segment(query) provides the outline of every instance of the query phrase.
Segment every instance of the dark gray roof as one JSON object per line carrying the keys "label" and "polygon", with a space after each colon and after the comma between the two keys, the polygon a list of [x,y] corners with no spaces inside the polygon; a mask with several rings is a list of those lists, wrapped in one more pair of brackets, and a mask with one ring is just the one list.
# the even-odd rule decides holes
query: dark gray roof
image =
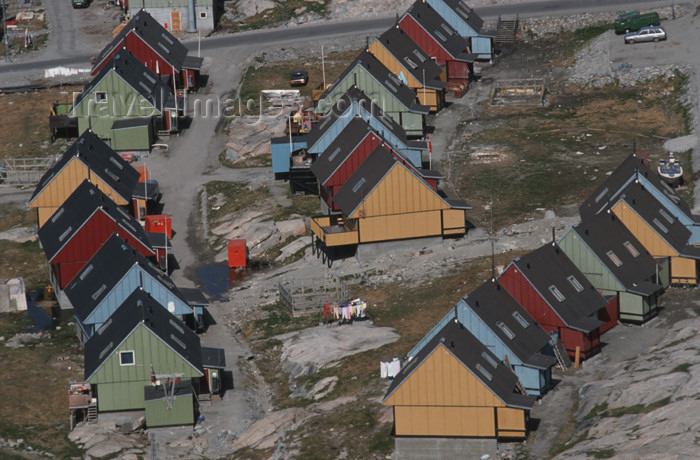
{"label": "dark gray roof", "polygon": [[75,156],[90,169],[90,174],[95,174],[119,196],[126,201],[131,201],[133,191],[140,176],[139,172],[135,169],[90,130],[86,130],[43,175],[36,187],[32,196],[29,201],[30,204]]}
{"label": "dark gray roof", "polygon": [[[550,337],[521,305],[495,280],[489,280],[464,297],[463,300],[471,309],[520,361],[526,365],[540,369],[547,369],[556,364],[556,358],[542,354],[542,349],[550,343]],[[527,325],[526,327],[520,322],[516,315],[523,319]],[[507,331],[512,332],[513,337],[508,336]],[[507,328],[506,332],[499,324]]]}
{"label": "dark gray roof", "polygon": [[642,177],[650,182],[654,187],[673,201],[681,211],[692,219],[697,221],[700,216],[693,216],[688,203],[675,193],[673,189],[667,185],[659,175],[654,172],[644,163],[644,159],[634,154],[630,154],[625,159],[581,205],[579,209],[582,218],[594,214],[598,214],[608,209],[618,200],[621,190],[636,179]]}
{"label": "dark gray roof", "polygon": [[[543,246],[512,262],[565,324],[567,327],[587,333],[595,330],[604,324],[598,318],[598,311],[606,307],[607,302],[561,249],[554,242]],[[564,297],[564,301],[559,301],[550,289],[553,285]],[[568,278],[572,275],[584,289],[579,292]]]}
{"label": "dark gray roof", "polygon": [[465,201],[465,200],[453,198],[446,198],[445,200],[446,202],[451,208],[456,209],[460,209],[469,210],[473,208]]}
{"label": "dark gray roof", "polygon": [[676,251],[682,256],[691,258],[700,259],[700,248],[690,243],[691,231],[679,220],[665,209],[663,205],[641,184],[632,182],[626,187],[618,197],[622,200],[631,208],[665,241]]}
{"label": "dark gray roof", "polygon": [[[134,217],[130,215],[92,184],[85,179],[73,192],[53,215],[44,224],[37,232],[43,249],[49,262],[60,252],[83,227],[86,222],[96,213],[101,211],[116,223],[113,230],[117,231],[117,225],[141,243],[153,253],[149,240],[143,228]],[[88,235],[92,238],[96,235]]]}
{"label": "dark gray roof", "polygon": [[402,142],[415,148],[428,148],[424,141],[417,141],[412,144],[408,140],[404,129],[397,123],[389,115],[385,115],[379,105],[375,103],[361,90],[355,86],[351,86],[333,105],[330,111],[322,116],[320,122],[316,125],[306,134],[307,148],[311,149],[334,124],[339,118],[348,116],[348,112],[352,109],[353,101],[363,106],[374,118],[378,120]]}
{"label": "dark gray roof", "polygon": [[385,88],[388,94],[393,95],[399,103],[405,107],[407,111],[422,114],[428,114],[431,109],[427,106],[421,105],[417,102],[416,91],[408,87],[399,80],[378,60],[373,55],[364,49],[357,58],[350,64],[346,68],[330,87],[321,95],[320,100],[327,98],[335,89],[337,83],[341,82],[350,76],[358,66],[363,67],[381,86]]}
{"label": "dark gray roof", "polygon": [[186,56],[183,61],[182,68],[186,69],[195,70],[200,70],[203,63],[204,58],[191,56]]}
{"label": "dark gray roof", "polygon": [[441,90],[446,88],[447,82],[438,80],[443,71],[441,67],[426,55],[424,51],[397,25],[390,28],[375,39],[379,43],[393,56],[396,61],[422,85],[424,82],[427,89],[432,89]]}
{"label": "dark gray roof", "polygon": [[[111,290],[116,287],[132,266],[137,265],[160,283],[166,289],[185,302],[184,298],[170,278],[159,270],[155,265],[128,245],[125,241],[113,234],[93,256],[67,286],[64,291],[74,308],[76,317],[84,322]],[[95,294],[99,291],[99,296]]]}
{"label": "dark gray roof", "polygon": [[[180,72],[182,67],[191,68],[183,65],[187,58],[188,51],[185,46],[157,21],[151,17],[147,11],[143,10],[139,10],[125,26],[120,31],[115,37],[100,53],[96,58],[93,68],[98,66],[116,49],[124,47],[127,35],[134,34],[142,39],[143,42],[179,72]],[[189,65],[196,65],[196,61],[192,61]],[[200,58],[192,58],[196,60]]]}
{"label": "dark gray roof", "polygon": [[171,90],[157,75],[152,72],[126,49],[122,49],[113,56],[110,60],[81,91],[76,98],[71,113],[82,103],[85,98],[92,94],[99,82],[107,76],[110,72],[114,72],[135,91],[148,101],[150,105],[160,112],[164,109],[174,109],[176,104]]}
{"label": "dark gray roof", "polygon": [[469,44],[465,38],[460,35],[426,2],[418,0],[406,11],[405,15],[410,15],[433,39],[442,48],[455,60],[465,62],[473,62],[478,58],[476,54],[467,52]]}
{"label": "dark gray roof", "polygon": [[210,304],[209,300],[206,298],[202,290],[198,288],[188,288],[180,287],[179,289],[182,294],[188,305],[193,306],[199,306],[208,307]]}
{"label": "dark gray roof", "polygon": [[226,367],[225,350],[220,348],[201,347],[202,353],[202,361],[203,367],[208,368],[212,368],[223,369]]}
{"label": "dark gray roof", "polygon": [[350,216],[361,204],[364,200],[374,189],[389,172],[397,162],[394,156],[383,146],[378,146],[360,166],[355,171],[332,199],[345,216]]}
{"label": "dark gray roof", "polygon": [[[572,227],[572,231],[593,251],[612,275],[630,292],[642,295],[649,295],[659,291],[663,287],[648,281],[653,280],[657,272],[657,264],[653,257],[628,229],[611,213],[603,213],[598,215],[586,217],[581,223]],[[610,256],[618,258],[620,266]]]}
{"label": "dark gray roof", "polygon": [[315,160],[311,166],[311,171],[317,178],[319,184],[324,185],[343,164],[355,150],[360,143],[369,135],[373,134],[371,129],[366,121],[359,116],[355,116],[348,124],[336,137],[328,146],[324,152]]}
{"label": "dark gray roof", "polygon": [[[85,356],[85,380],[89,379],[119,346],[127,338],[133,333],[137,326],[142,325],[148,329],[194,368],[203,374],[202,357],[199,337],[181,321],[147,293],[141,290],[135,290],[97,331],[87,341],[84,346]],[[151,354],[145,350],[135,350],[137,363],[146,366],[152,364],[140,361],[146,357],[137,353]],[[166,368],[159,369],[159,363],[152,363],[156,374],[169,372]],[[167,362],[161,364],[167,367]]]}
{"label": "dark gray roof", "polygon": [[464,2],[461,0],[439,0],[455,12],[462,20],[466,24],[473,30],[478,33],[482,30],[484,22],[478,14]]}
{"label": "dark gray roof", "polygon": [[133,118],[126,118],[115,120],[111,126],[111,130],[115,130],[128,129],[140,127],[146,127],[152,124],[152,117],[135,117]]}
{"label": "dark gray roof", "polygon": [[[150,401],[165,400],[167,396],[166,396],[163,384],[166,382],[161,382],[161,385],[144,385],[144,401]],[[172,391],[172,397],[175,398],[193,395],[193,388],[191,379],[181,379],[180,381],[176,382]],[[169,386],[168,390],[171,390]]]}
{"label": "dark gray roof", "polygon": [[511,369],[506,366],[461,324],[451,321],[440,331],[414,356],[412,360],[404,365],[397,376],[392,381],[383,400],[384,403],[435,350],[442,346],[458,360],[501,401],[508,407],[531,410],[537,397],[523,395],[515,391],[516,383],[518,379]]}
{"label": "dark gray roof", "polygon": [[155,200],[158,196],[160,192],[159,185],[157,181],[152,179],[148,179],[143,182],[138,182],[134,190],[133,194],[133,198],[136,198],[150,200]]}
{"label": "dark gray roof", "polygon": [[166,249],[166,244],[168,249],[172,249],[173,246],[165,233],[155,232],[146,232],[146,235],[151,245],[154,249]]}

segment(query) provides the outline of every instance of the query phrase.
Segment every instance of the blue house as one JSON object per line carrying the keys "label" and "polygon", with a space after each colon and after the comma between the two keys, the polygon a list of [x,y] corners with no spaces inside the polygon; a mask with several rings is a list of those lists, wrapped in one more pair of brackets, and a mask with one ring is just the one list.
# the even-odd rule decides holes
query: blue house
{"label": "blue house", "polygon": [[489,280],[460,300],[454,308],[409,352],[409,356],[415,356],[428,341],[450,321],[459,322],[495,355],[512,369],[529,395],[542,396],[551,385],[551,369],[557,363],[551,348],[549,334],[543,330],[525,309],[495,280]]}
{"label": "blue house", "polygon": [[443,19],[463,37],[470,42],[470,52],[478,55],[478,59],[483,60],[493,60],[494,42],[497,32],[482,28],[484,22],[478,14],[461,0],[421,0],[427,2]]}
{"label": "blue house", "polygon": [[64,292],[74,309],[78,327],[77,334],[82,343],[91,337],[110,317],[132,292],[140,289],[145,291],[172,314],[180,318],[193,329],[203,327],[204,316],[201,308],[196,312],[169,277],[163,273],[149,261],[134,250],[116,235],[112,235],[67,286]]}

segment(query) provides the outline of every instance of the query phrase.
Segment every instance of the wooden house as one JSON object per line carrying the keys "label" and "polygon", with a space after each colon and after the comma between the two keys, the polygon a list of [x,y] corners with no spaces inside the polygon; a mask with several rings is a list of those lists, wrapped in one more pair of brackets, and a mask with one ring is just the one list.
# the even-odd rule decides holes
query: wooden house
{"label": "wooden house", "polygon": [[[146,408],[147,387],[162,386],[168,381],[198,381],[204,374],[199,337],[145,292],[137,290],[130,293],[102,326],[84,345],[85,365],[85,383],[91,385],[97,398],[98,412],[141,410]],[[179,401],[171,411],[171,425],[194,424],[193,413],[180,405],[194,405],[196,400],[196,387],[186,402]]]}
{"label": "wooden house", "polygon": [[102,139],[109,139],[115,148],[133,151],[149,151],[158,132],[172,133],[178,131],[178,118],[183,108],[183,102],[174,96],[171,90],[158,75],[152,72],[126,49],[120,49],[109,60],[77,96],[68,116],[78,118],[78,130],[82,133],[89,128]]}
{"label": "wooden house", "polygon": [[429,340],[415,356],[403,366],[388,388],[382,404],[394,408],[394,436],[430,437],[520,438],[526,438],[528,417],[536,398],[516,392],[517,376],[459,323],[449,322]]}
{"label": "wooden house", "polygon": [[477,55],[477,59],[491,61],[494,56],[494,43],[496,36],[496,32],[491,30],[484,29],[482,18],[462,0],[425,0],[458,34],[468,40],[471,51]]}
{"label": "wooden house", "polygon": [[96,187],[85,179],[46,223],[39,229],[38,236],[50,266],[51,279],[55,286],[56,290],[64,288],[111,235],[115,234],[145,257],[155,258],[156,254],[144,229],[135,219],[105,195]]}
{"label": "wooden house", "polygon": [[381,146],[389,151],[401,162],[416,173],[437,192],[438,182],[442,177],[438,172],[417,168],[399,152],[395,150],[389,143],[366,122],[360,116],[355,116],[321,155],[312,163],[311,170],[318,182],[322,210],[326,213],[340,210],[332,199],[353,173],[369,156],[373,151]]}
{"label": "wooden house", "polygon": [[178,92],[191,91],[196,88],[202,64],[203,58],[189,56],[187,48],[173,35],[144,10],[136,12],[128,23],[118,32],[114,38],[97,56],[94,60],[91,75],[96,76],[102,68],[106,66],[113,56],[121,50],[126,49],[152,72],[160,78],[166,77]]}
{"label": "wooden house", "polygon": [[361,90],[372,102],[380,107],[382,111],[400,125],[408,136],[423,137],[425,129],[425,117],[429,112],[430,108],[418,103],[415,91],[408,87],[378,60],[365,49],[324,92],[319,99],[315,112],[322,115],[327,114],[348,89],[354,86]]}
{"label": "wooden house", "polygon": [[360,165],[335,195],[332,200],[341,210],[340,214],[314,217],[311,221],[311,229],[322,248],[327,248],[365,243],[437,236],[445,237],[464,234],[467,230],[466,210],[471,208],[463,201],[444,198],[411,169],[398,160],[385,148],[380,146]]}
{"label": "wooden house", "polygon": [[678,195],[655,173],[650,170],[644,159],[633,154],[627,157],[623,162],[580,206],[579,211],[584,220],[589,216],[612,212],[655,258],[670,260],[670,282],[675,285],[696,285],[698,281],[698,261],[700,254],[700,216],[693,215],[687,202]]}
{"label": "wooden house", "polygon": [[178,316],[193,329],[201,328],[204,320],[203,312],[198,316],[171,279],[117,236],[112,235],[65,288],[64,293],[74,310],[76,318],[78,338],[84,343],[88,339],[101,327],[132,292],[136,290],[144,290],[174,316]]}
{"label": "wooden house", "polygon": [[390,28],[370,43],[368,50],[375,57],[392,73],[407,86],[415,90],[420,104],[430,107],[431,112],[438,112],[445,104],[445,89],[448,83],[440,78],[444,70],[427,56],[420,48],[398,25]]}
{"label": "wooden house", "polygon": [[577,346],[583,358],[589,357],[599,352],[601,331],[617,323],[617,314],[616,297],[606,300],[556,244],[551,242],[522,257],[514,259],[497,280],[511,295],[537,322],[546,331],[556,333],[570,355],[575,356]]}
{"label": "wooden house", "polygon": [[459,98],[468,90],[469,83],[473,78],[473,64],[478,55],[471,53],[467,40],[457,33],[428,3],[421,1],[416,1],[404,14],[399,21],[399,25],[426,54],[438,64],[445,67],[445,79],[448,83],[447,89],[454,92]]}
{"label": "wooden house", "polygon": [[135,7],[142,7],[144,11],[148,11],[150,15],[166,29],[174,31],[186,31],[190,33],[195,33],[204,32],[202,36],[214,29],[217,21],[217,5],[214,0],[198,0],[194,1],[188,0],[149,0],[133,1],[124,0],[128,8],[129,2]]}
{"label": "wooden house", "polygon": [[85,131],[49,168],[39,181],[28,203],[28,207],[37,209],[39,228],[47,221],[82,182],[87,179],[119,206],[128,206],[132,200],[132,195],[138,181],[139,173],[91,131]]}
{"label": "wooden house", "polygon": [[657,299],[669,281],[667,264],[661,267],[640,242],[625,227],[614,214],[605,213],[588,217],[581,223],[572,227],[559,241],[559,246],[595,287],[604,295],[614,295],[618,296],[619,320],[628,322],[642,323],[657,315],[658,309]]}
{"label": "wooden house", "polygon": [[486,282],[464,297],[433,328],[407,355],[416,356],[425,345],[448,323],[457,321],[461,324],[497,357],[513,370],[528,395],[542,396],[552,385],[552,368],[557,362],[554,356],[550,335],[540,327],[532,316],[494,279]]}

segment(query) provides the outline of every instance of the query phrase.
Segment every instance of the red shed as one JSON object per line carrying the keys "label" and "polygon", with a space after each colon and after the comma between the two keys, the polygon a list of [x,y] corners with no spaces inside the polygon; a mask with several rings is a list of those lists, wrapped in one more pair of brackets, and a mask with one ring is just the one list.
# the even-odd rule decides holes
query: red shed
{"label": "red shed", "polygon": [[170,77],[175,76],[175,81],[171,85],[179,91],[183,90],[187,91],[195,89],[203,60],[204,59],[188,56],[188,51],[183,44],[144,10],[140,10],[133,17],[120,31],[115,37],[100,53],[94,60],[91,75],[95,76],[100,70],[120,49],[125,48],[154,73],[162,77]]}
{"label": "red shed", "polygon": [[460,35],[426,2],[417,1],[410,7],[399,21],[399,25],[414,42],[429,56],[438,64],[444,66],[446,73],[444,80],[448,82],[447,89],[461,97],[466,91],[473,74],[473,64],[478,55],[470,53],[468,41]]}
{"label": "red shed", "polygon": [[231,239],[228,243],[228,262],[229,268],[245,268],[247,265],[247,254],[246,239]]}
{"label": "red shed", "polygon": [[130,215],[85,179],[63,204],[39,230],[39,237],[51,269],[51,273],[59,288],[64,288],[111,235],[116,234],[144,256],[154,259],[156,254],[150,244],[147,236],[140,224]]}
{"label": "red shed", "polygon": [[331,201],[333,197],[355,171],[377,148],[382,147],[388,150],[403,164],[413,171],[427,183],[433,190],[437,191],[438,180],[443,177],[433,171],[417,168],[392,146],[363,119],[356,117],[341,131],[310,167],[320,186],[320,194],[322,199],[332,211],[339,211],[338,205]]}
{"label": "red shed", "polygon": [[164,233],[169,237],[167,238],[172,238],[172,221],[171,217],[167,215],[162,214],[160,215],[149,215],[145,217],[145,230],[148,232],[160,233]]}
{"label": "red shed", "polygon": [[499,277],[499,281],[503,286],[533,317],[548,332],[557,332],[568,353],[573,356],[577,346],[581,348],[581,356],[585,358],[596,354],[600,348],[600,334],[602,328],[614,325],[617,321],[617,315],[607,321],[602,320],[608,313],[608,307],[616,312],[616,299],[606,300],[578,269],[556,243],[551,243],[513,261]]}

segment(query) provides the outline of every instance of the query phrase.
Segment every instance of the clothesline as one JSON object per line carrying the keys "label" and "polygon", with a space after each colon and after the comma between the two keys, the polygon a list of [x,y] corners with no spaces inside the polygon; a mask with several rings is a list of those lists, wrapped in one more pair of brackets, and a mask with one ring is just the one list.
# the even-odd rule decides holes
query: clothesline
{"label": "clothesline", "polygon": [[363,320],[369,318],[367,311],[367,303],[359,298],[348,302],[338,303],[333,303],[325,302],[321,307],[321,321],[324,323],[330,323],[335,321],[339,325],[346,324],[350,324],[355,320]]}

